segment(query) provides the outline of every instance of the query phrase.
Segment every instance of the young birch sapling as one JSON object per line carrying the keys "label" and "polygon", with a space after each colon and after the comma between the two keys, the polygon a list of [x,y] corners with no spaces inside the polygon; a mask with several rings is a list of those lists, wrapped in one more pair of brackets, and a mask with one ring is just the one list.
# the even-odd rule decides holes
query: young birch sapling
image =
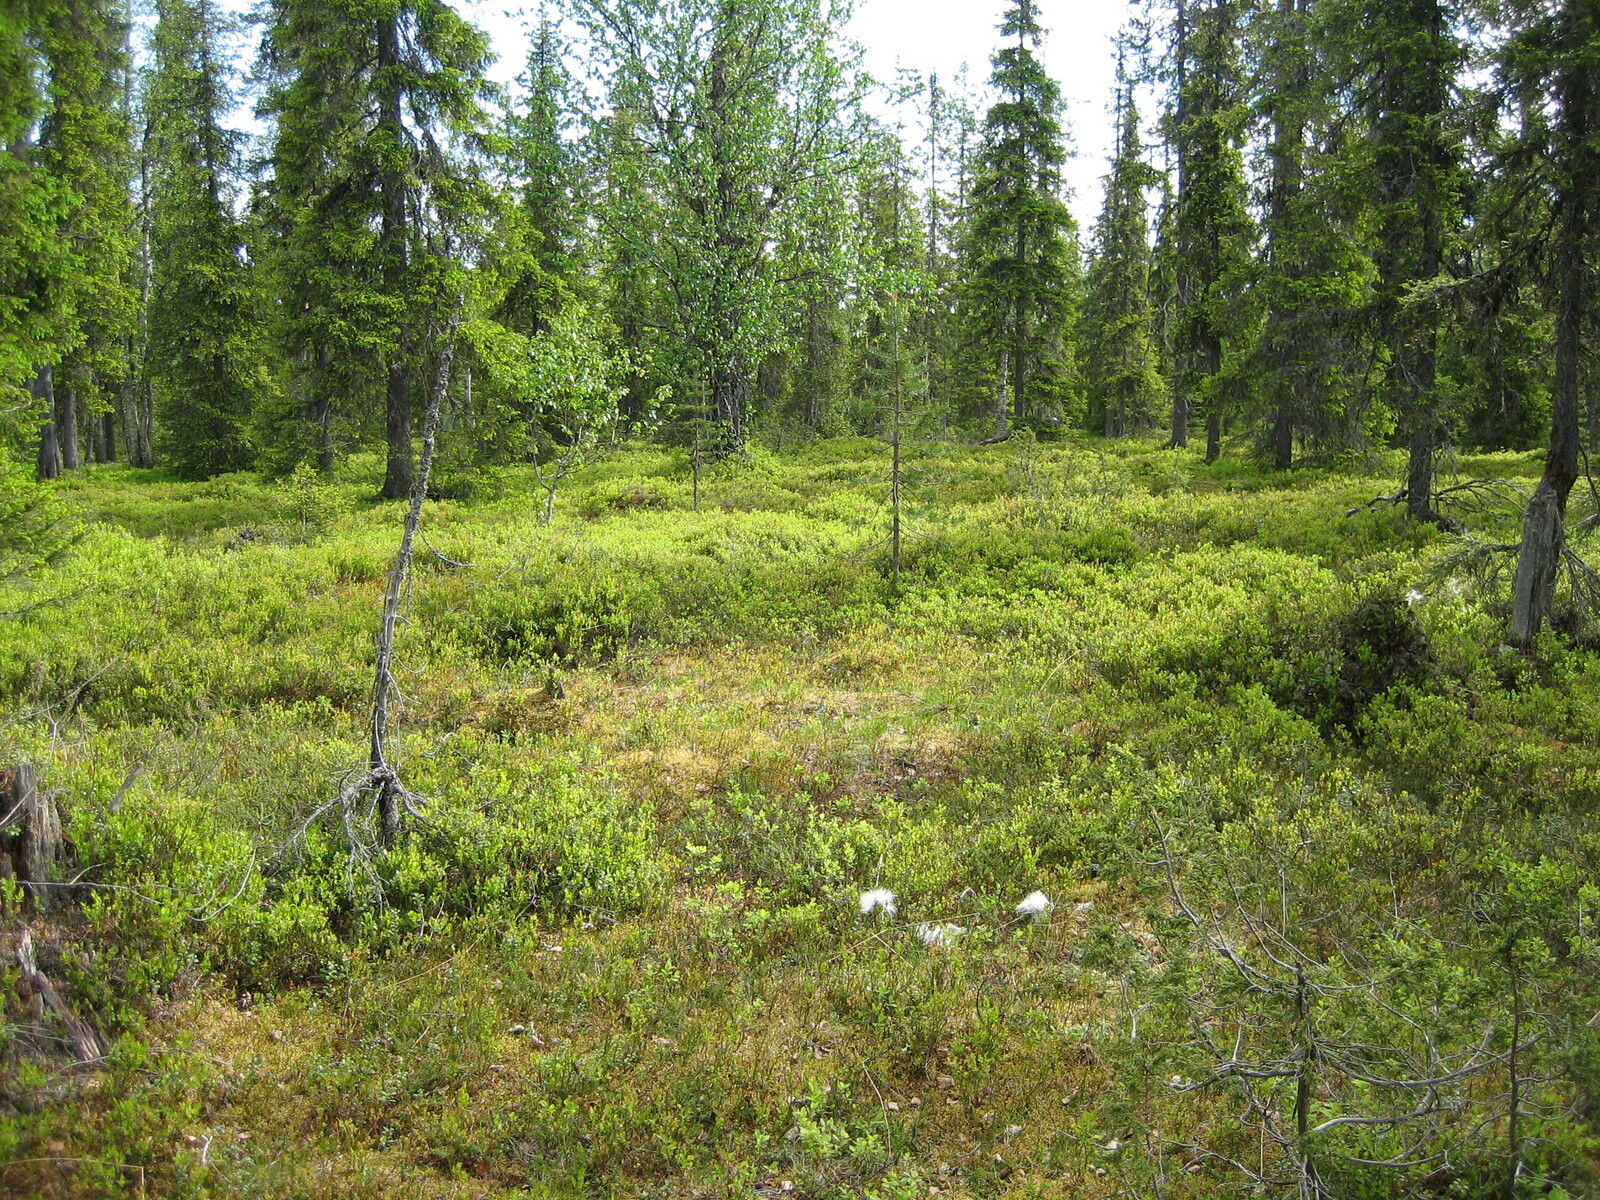
{"label": "young birch sapling", "polygon": [[613,350],[596,331],[596,322],[582,305],[570,301],[553,317],[547,330],[531,337],[494,325],[475,331],[478,348],[491,371],[528,413],[529,432],[534,444],[533,473],[543,495],[542,524],[552,521],[556,495],[561,482],[575,469],[594,458],[613,438],[621,417],[621,406],[632,367],[626,352]]}

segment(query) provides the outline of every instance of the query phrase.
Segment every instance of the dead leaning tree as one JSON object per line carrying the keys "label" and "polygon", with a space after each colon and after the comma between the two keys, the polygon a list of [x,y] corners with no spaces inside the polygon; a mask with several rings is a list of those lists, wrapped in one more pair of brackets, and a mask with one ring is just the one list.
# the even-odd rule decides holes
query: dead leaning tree
{"label": "dead leaning tree", "polygon": [[406,789],[390,759],[387,747],[392,701],[398,689],[393,674],[394,644],[401,600],[414,558],[414,547],[429,481],[441,409],[451,376],[453,358],[464,305],[464,295],[458,295],[441,341],[422,431],[422,453],[411,491],[400,547],[391,569],[377,637],[368,763],[365,769],[350,773],[336,797],[313,812],[300,826],[290,844],[298,843],[314,823],[337,806],[342,818],[352,865],[367,866],[372,850],[362,830],[369,823],[371,810],[360,811],[361,797],[370,797],[377,813],[379,851],[391,849],[400,833],[403,816],[421,817],[422,798]]}

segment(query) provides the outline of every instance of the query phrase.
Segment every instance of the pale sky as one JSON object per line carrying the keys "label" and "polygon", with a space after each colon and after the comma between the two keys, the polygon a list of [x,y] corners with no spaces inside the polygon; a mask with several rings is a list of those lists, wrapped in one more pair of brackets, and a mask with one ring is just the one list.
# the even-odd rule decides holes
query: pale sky
{"label": "pale sky", "polygon": [[[1066,122],[1076,154],[1066,169],[1072,207],[1086,237],[1098,212],[1112,139],[1109,111],[1115,75],[1114,37],[1130,11],[1129,0],[1038,0],[1039,17],[1047,32],[1041,56],[1048,71],[1060,83],[1067,103]],[[971,84],[985,84],[990,72],[989,56],[998,43],[997,25],[1006,0],[862,0],[846,34],[865,48],[867,69],[880,81],[894,81],[897,67],[936,72],[948,83],[965,62]],[[501,59],[493,74],[508,83],[521,71],[526,56],[523,5],[517,0],[461,0],[461,11],[490,34]],[[528,3],[525,10],[537,14],[537,3]]]}

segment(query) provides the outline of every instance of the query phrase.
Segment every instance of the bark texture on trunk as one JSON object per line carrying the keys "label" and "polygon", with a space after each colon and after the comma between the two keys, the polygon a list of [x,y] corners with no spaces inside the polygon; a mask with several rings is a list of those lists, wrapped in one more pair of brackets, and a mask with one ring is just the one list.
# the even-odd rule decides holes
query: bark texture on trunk
{"label": "bark texture on trunk", "polygon": [[722,454],[732,453],[743,449],[747,435],[746,420],[750,410],[753,387],[746,364],[736,356],[713,368],[711,376],[711,403],[714,416],[720,427],[717,437],[716,452]]}
{"label": "bark texture on trunk", "polygon": [[994,437],[1003,440],[1008,434],[1009,407],[1007,402],[1008,366],[1008,353],[1002,346],[996,376],[994,412],[996,426]]}
{"label": "bark texture on trunk", "polygon": [[69,857],[71,848],[64,836],[59,811],[48,793],[39,790],[33,765],[21,764],[0,772],[0,865],[0,877],[18,879],[37,912],[49,908],[51,875],[58,862]]}
{"label": "bark texture on trunk", "polygon": [[78,431],[78,407],[75,387],[69,386],[58,391],[56,408],[57,430],[62,468],[68,471],[76,471],[81,465]]}
{"label": "bark texture on trunk", "polygon": [[1432,504],[1435,487],[1435,442],[1433,414],[1430,410],[1413,415],[1413,426],[1409,442],[1408,465],[1406,483],[1408,517],[1418,521],[1435,521],[1439,518]]}
{"label": "bark texture on trunk", "polygon": [[[389,364],[386,401],[387,465],[382,495],[386,499],[400,499],[410,495],[415,473],[412,440],[410,372],[404,362],[396,361]],[[324,439],[324,446],[331,449],[331,445]]]}
{"label": "bark texture on trunk", "polygon": [[1280,399],[1273,427],[1273,459],[1275,468],[1279,470],[1289,470],[1293,464],[1294,438],[1294,405],[1290,389],[1285,389]]}
{"label": "bark texture on trunk", "polygon": [[[1567,67],[1560,80],[1561,126],[1566,175],[1557,193],[1559,217],[1552,274],[1556,285],[1555,363],[1550,441],[1541,481],[1526,511],[1514,586],[1510,641],[1520,648],[1528,649],[1550,615],[1565,544],[1564,524],[1567,501],[1579,474],[1583,337],[1587,294],[1584,255],[1600,161],[1592,142],[1596,129],[1594,81],[1580,67]],[[1590,25],[1568,11],[1565,41],[1573,41]]]}
{"label": "bark texture on trunk", "polygon": [[41,481],[57,479],[63,471],[55,421],[55,399],[53,381],[53,367],[47,365],[40,367],[30,387],[38,408],[45,416],[40,428],[40,442],[36,462],[36,477]]}

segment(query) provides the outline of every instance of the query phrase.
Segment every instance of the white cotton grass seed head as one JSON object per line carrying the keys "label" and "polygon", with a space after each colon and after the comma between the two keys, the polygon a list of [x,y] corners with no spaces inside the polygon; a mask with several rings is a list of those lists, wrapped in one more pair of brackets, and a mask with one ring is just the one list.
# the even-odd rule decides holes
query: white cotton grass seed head
{"label": "white cotton grass seed head", "polygon": [[964,927],[947,923],[923,923],[916,926],[914,931],[917,938],[926,946],[931,949],[948,946],[967,931]]}
{"label": "white cotton grass seed head", "polygon": [[893,918],[897,912],[896,895],[890,890],[883,887],[862,893],[859,899],[860,912],[864,916],[869,916],[880,912],[884,918]]}
{"label": "white cotton grass seed head", "polygon": [[1041,920],[1053,910],[1054,905],[1047,895],[1041,891],[1034,891],[1024,898],[1016,907],[1014,911],[1021,917],[1030,918],[1035,921]]}

